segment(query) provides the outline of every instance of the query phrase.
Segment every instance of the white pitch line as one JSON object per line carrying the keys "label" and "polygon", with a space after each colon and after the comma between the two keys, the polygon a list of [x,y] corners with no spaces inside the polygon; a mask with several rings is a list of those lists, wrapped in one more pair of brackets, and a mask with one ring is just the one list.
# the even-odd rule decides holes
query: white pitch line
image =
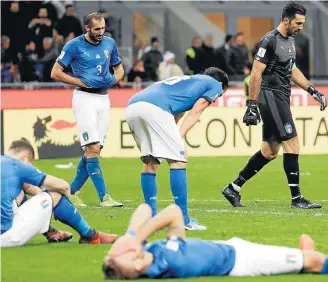
{"label": "white pitch line", "polygon": [[[289,201],[289,199],[274,200],[272,199],[256,199],[254,200],[243,200],[243,202],[250,202],[248,203],[255,202],[276,202]],[[223,200],[211,199],[205,199],[201,200],[193,199],[188,199],[188,202],[227,202],[227,200],[221,199]],[[170,199],[163,199],[165,200],[158,199],[157,202],[173,202],[173,199],[169,200]],[[328,202],[328,200],[312,200],[312,202]],[[138,200],[120,200],[123,202],[135,202]]]}
{"label": "white pitch line", "polygon": [[[246,208],[240,208],[232,210],[226,209],[204,209],[194,208],[190,208],[187,210],[191,211],[209,213],[225,213],[230,214],[228,213],[235,214],[242,214],[263,215],[276,215],[297,216],[314,216],[319,217],[324,216],[328,216],[328,213],[318,213],[314,214],[310,213],[308,214],[304,213],[290,212],[291,213],[285,212],[264,211],[248,211],[244,209]],[[81,209],[103,209],[103,207],[89,206]],[[135,210],[135,208],[133,207],[122,207],[121,209],[126,210]],[[117,208],[118,211],[120,208]]]}

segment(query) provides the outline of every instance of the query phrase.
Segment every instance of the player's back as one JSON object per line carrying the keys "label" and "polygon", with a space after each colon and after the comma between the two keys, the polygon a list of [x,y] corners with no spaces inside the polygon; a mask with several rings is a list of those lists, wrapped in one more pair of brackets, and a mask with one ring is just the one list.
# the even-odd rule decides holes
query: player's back
{"label": "player's back", "polygon": [[140,102],[147,102],[155,105],[172,114],[175,114],[190,110],[199,98],[203,98],[213,102],[222,92],[222,85],[218,81],[211,77],[206,75],[195,75],[193,76],[186,76],[172,77],[166,80],[154,83],[131,98],[128,105]]}
{"label": "player's back", "polygon": [[18,161],[10,157],[1,154],[1,234],[6,230],[11,227],[11,220],[13,216],[13,210],[12,208],[13,202],[19,194],[22,189],[22,185],[19,177],[17,173],[18,171],[17,163]]}
{"label": "player's back", "polygon": [[171,240],[158,240],[146,246],[145,250],[152,253],[154,256],[154,260],[152,264],[148,269],[146,275],[151,278],[183,278],[205,276],[221,276],[226,275],[233,269],[235,262],[235,251],[233,247],[229,245],[216,243],[209,241],[197,239],[173,239]]}

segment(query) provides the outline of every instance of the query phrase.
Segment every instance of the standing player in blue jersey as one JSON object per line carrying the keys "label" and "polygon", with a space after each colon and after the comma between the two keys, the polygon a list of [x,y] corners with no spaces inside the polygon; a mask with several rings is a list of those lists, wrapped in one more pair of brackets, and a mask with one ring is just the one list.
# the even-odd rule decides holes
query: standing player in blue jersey
{"label": "standing player in blue jersey", "polygon": [[[157,216],[151,218],[152,214],[151,208],[145,204],[141,204],[132,216],[127,232],[114,243],[104,260],[103,271],[105,279],[124,279],[147,278],[156,279],[175,278],[184,278],[206,276],[254,276],[284,274],[315,273],[328,274],[328,257],[314,250],[314,242],[308,235],[302,235],[300,239],[301,243],[301,249],[255,244],[235,237],[227,241],[213,241],[197,239],[186,239],[183,216],[179,207],[173,204],[160,212]],[[144,243],[153,233],[165,228],[169,229],[167,239]]]}
{"label": "standing player in blue jersey", "polygon": [[[97,231],[88,225],[76,209],[67,198],[70,194],[70,186],[66,181],[41,172],[31,165],[34,160],[34,150],[31,144],[25,139],[13,141],[7,155],[1,155],[1,232],[0,239],[1,247],[11,247],[24,245],[29,240],[38,234],[43,234],[49,231],[49,226],[52,214],[53,212],[55,218],[76,230],[81,236],[79,243],[98,244],[112,243],[116,240],[117,236],[113,234],[107,234]],[[24,184],[29,184],[44,188],[48,192],[41,192],[26,201],[17,208],[15,204],[16,200],[21,197]]]}
{"label": "standing player in blue jersey", "polygon": [[[70,41],[65,45],[52,70],[51,77],[56,80],[76,86],[73,95],[72,105],[80,133],[80,142],[85,152],[80,161],[77,168],[77,173],[71,185],[72,193],[70,200],[77,206],[85,206],[80,196],[80,190],[90,175],[90,177],[97,191],[100,202],[100,206],[113,207],[119,207],[123,206],[120,202],[114,201],[107,191],[99,161],[100,151],[104,144],[109,123],[110,103],[107,93],[109,88],[122,79],[124,74],[124,70],[120,59],[115,41],[111,38],[104,36],[105,28],[105,19],[98,13],[92,13],[87,16],[85,20],[85,27],[86,33]],[[70,63],[73,71],[73,76],[65,74],[64,70]],[[110,72],[111,66],[114,70],[114,76]]]}
{"label": "standing player in blue jersey", "polygon": [[[185,228],[189,230],[206,230],[207,228],[199,224],[196,220],[189,217],[188,212],[187,197],[186,154],[183,139],[189,130],[197,123],[202,112],[212,103],[225,92],[228,86],[228,75],[220,69],[211,67],[205,70],[203,74],[199,75],[174,77],[153,84],[131,98],[126,109],[126,115],[127,121],[137,144],[141,152],[141,159],[144,164],[143,170],[141,174],[141,184],[145,202],[151,206],[154,215],[156,214],[157,200],[157,196],[156,173],[162,160],[167,160],[170,167],[170,184],[175,203],[181,208],[184,216]],[[180,129],[176,126],[179,120],[187,110],[188,112],[182,123]]]}

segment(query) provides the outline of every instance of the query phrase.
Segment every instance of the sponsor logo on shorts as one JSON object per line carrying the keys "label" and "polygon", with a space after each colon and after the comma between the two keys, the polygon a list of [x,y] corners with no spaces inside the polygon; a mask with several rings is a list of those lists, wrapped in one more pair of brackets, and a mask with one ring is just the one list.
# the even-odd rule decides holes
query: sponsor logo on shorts
{"label": "sponsor logo on shorts", "polygon": [[293,131],[293,129],[290,123],[288,123],[284,124],[284,125],[286,133],[291,134]]}
{"label": "sponsor logo on shorts", "polygon": [[84,141],[88,141],[89,139],[89,137],[88,132],[84,132],[83,131],[82,136],[84,140]]}
{"label": "sponsor logo on shorts", "polygon": [[49,200],[43,200],[43,202],[42,200],[40,204],[43,209],[47,208],[48,207],[50,203]]}
{"label": "sponsor logo on shorts", "polygon": [[297,256],[295,255],[290,255],[290,254],[286,256],[286,262],[288,263],[292,263],[293,264],[297,262]]}
{"label": "sponsor logo on shorts", "polygon": [[183,156],[184,156],[185,152],[184,151],[180,151],[179,154]]}

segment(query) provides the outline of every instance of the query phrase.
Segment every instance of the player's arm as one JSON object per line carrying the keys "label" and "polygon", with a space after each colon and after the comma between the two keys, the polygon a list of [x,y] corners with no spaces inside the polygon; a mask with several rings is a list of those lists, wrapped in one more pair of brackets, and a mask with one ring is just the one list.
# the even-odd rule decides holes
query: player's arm
{"label": "player's arm", "polygon": [[181,125],[180,130],[180,134],[182,137],[183,139],[188,132],[198,121],[202,113],[210,104],[210,102],[204,98],[201,98],[197,100],[193,107],[188,113],[184,119]]}
{"label": "player's arm", "polygon": [[266,67],[267,66],[263,63],[256,60],[254,60],[251,74],[249,84],[249,99],[255,101],[257,100],[260,90],[262,79],[262,75]]}
{"label": "player's arm", "polygon": [[311,94],[313,98],[321,104],[320,108],[322,112],[327,106],[327,102],[326,98],[323,93],[319,92],[310,81],[307,80],[307,79],[299,69],[295,66],[294,65],[292,72],[292,81],[297,85],[305,90]]}
{"label": "player's arm", "polygon": [[65,196],[68,197],[70,196],[70,185],[64,180],[51,175],[47,175],[44,180],[41,187],[50,192],[56,192]]}
{"label": "player's arm", "polygon": [[23,189],[25,193],[32,196],[36,195],[41,192],[43,191],[37,186],[31,184],[25,183],[23,185]]}
{"label": "player's arm", "polygon": [[184,112],[174,115],[174,118],[177,125],[179,121],[183,116],[184,116],[185,112]]}
{"label": "player's arm", "polygon": [[168,237],[174,235],[183,239],[185,238],[184,222],[181,210],[177,205],[172,204],[166,208],[159,213],[154,217],[149,220],[140,228],[138,232],[136,232],[136,237],[140,243],[141,242],[146,241],[148,237],[160,230],[161,230],[167,227],[168,229]]}
{"label": "player's arm", "polygon": [[85,87],[83,88],[89,87],[83,83],[80,79],[69,75],[65,73],[64,72],[64,67],[57,62],[55,62],[51,72],[51,78],[57,81],[64,82],[64,83],[76,86]]}
{"label": "player's arm", "polygon": [[123,79],[124,75],[124,69],[122,64],[118,64],[120,65],[113,67],[115,79],[116,81],[116,83]]}

